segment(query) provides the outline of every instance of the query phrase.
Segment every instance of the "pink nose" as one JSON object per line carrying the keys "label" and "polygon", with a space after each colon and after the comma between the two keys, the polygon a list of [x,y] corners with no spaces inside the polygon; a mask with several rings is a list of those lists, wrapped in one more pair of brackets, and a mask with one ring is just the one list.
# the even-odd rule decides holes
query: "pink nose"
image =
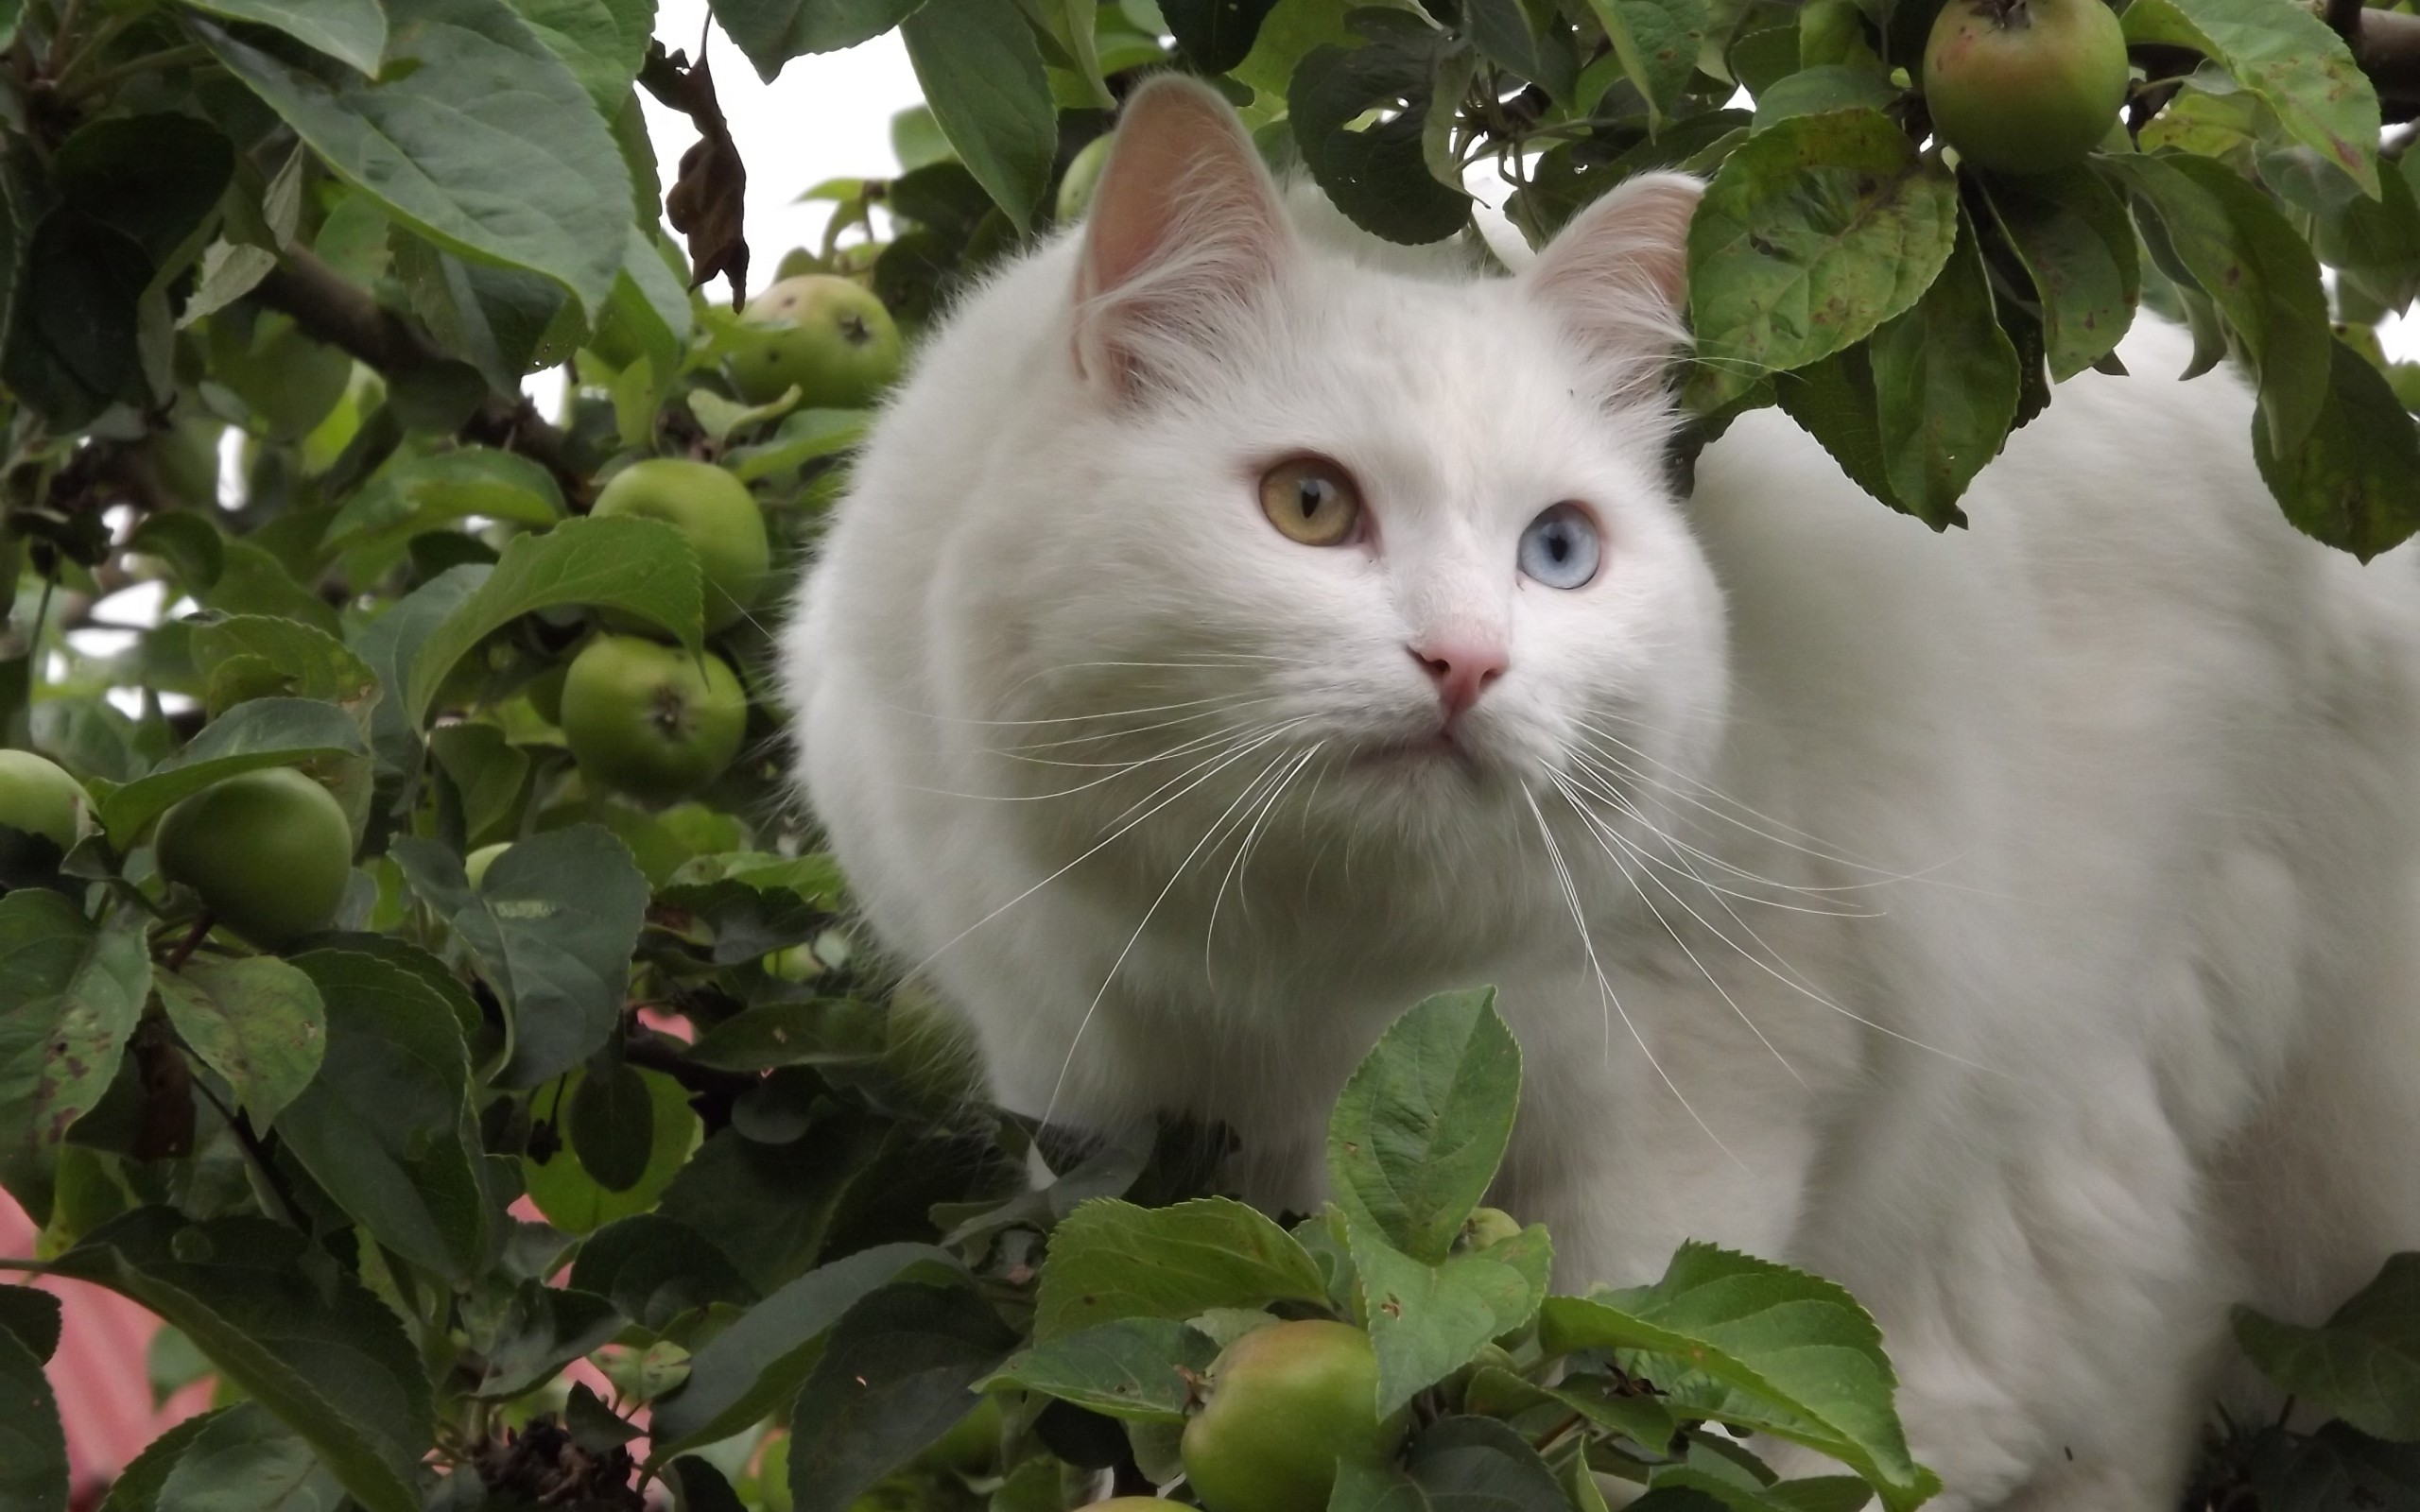
{"label": "pink nose", "polygon": [[1410,649],[1412,655],[1436,684],[1448,721],[1474,705],[1488,685],[1504,674],[1510,662],[1502,646],[1480,641],[1443,639]]}

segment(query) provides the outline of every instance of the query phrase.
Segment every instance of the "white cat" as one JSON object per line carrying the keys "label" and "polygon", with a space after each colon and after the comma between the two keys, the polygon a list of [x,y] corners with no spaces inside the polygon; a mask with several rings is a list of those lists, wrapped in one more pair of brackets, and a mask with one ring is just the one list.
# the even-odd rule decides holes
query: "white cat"
{"label": "white cat", "polygon": [[1791,1260],[1845,1281],[1884,1323],[1914,1450],[1945,1479],[1942,1506],[2166,1512],[2224,1360],[2227,1302],[2318,1316],[2420,1233],[2419,584],[2406,554],[2361,567],[2292,533],[2253,471],[2247,392],[2227,373],[2178,385],[2188,344],[2147,320],[2124,350],[2134,378],[2080,377],[2009,444],[1964,502],[1974,528],[1939,536],[1876,505],[1775,411],[1748,415],[1703,456],[1690,498],[1669,493],[1661,464],[1694,182],[1635,179],[1585,212],[1517,278],[1413,272],[1298,229],[1229,111],[1201,88],[1167,81],[1136,94],[1086,230],[1010,268],[964,301],[874,431],[785,646],[806,791],[884,943],[973,1016],[1004,1103],[1063,1121],[1114,1125],[1159,1108],[1223,1118],[1242,1133],[1252,1194],[1300,1209],[1320,1199],[1322,1121],[1342,1078],[1395,1013],[1432,990],[1493,982],[1526,1054],[1525,1103],[1497,1201],[1553,1227],[1562,1285],[1649,1280],[1687,1236]]}

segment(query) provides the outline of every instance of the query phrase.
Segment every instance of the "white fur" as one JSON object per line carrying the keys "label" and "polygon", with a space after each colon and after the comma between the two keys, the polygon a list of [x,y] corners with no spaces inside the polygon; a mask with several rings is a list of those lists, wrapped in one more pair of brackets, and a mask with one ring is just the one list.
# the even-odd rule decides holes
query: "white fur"
{"label": "white fur", "polygon": [[[2218,1376],[2229,1301],[2319,1315],[2420,1228],[2420,962],[2414,962],[2420,597],[2406,553],[2360,568],[2286,527],[2251,466],[2247,391],[2225,371],[2179,385],[2189,343],[2147,318],[2123,350],[2133,378],[2080,377],[1986,471],[1963,504],[1974,528],[1937,536],[1868,499],[1777,412],[1752,413],[1705,454],[1685,503],[1659,481],[1662,409],[1613,376],[1587,316],[1524,277],[1411,276],[1313,240],[1288,242],[1257,294],[1190,313],[1138,398],[1078,370],[1077,239],[1014,266],[964,302],[876,429],[798,607],[785,659],[807,791],[882,941],[972,1015],[1008,1106],[1108,1126],[1158,1108],[1224,1118],[1241,1133],[1252,1194],[1299,1208],[1320,1198],[1322,1120],[1341,1079],[1394,1013],[1432,990],[1492,982],[1525,1050],[1525,1103],[1498,1200],[1554,1229],[1562,1284],[1651,1280],[1682,1238],[1707,1238],[1809,1265],[1850,1285],[1886,1327],[1914,1449],[1948,1484],[1941,1506],[2166,1512]],[[1433,728],[1436,697],[1407,644],[1440,630],[1504,637],[1511,669],[1467,716],[1472,762],[1352,757]],[[1350,466],[1378,524],[1370,547],[1298,546],[1261,516],[1258,471],[1301,449]],[[1584,499],[1608,526],[1599,578],[1561,593],[1515,575],[1514,540],[1537,509]],[[1596,830],[1547,773],[1579,783]]]}

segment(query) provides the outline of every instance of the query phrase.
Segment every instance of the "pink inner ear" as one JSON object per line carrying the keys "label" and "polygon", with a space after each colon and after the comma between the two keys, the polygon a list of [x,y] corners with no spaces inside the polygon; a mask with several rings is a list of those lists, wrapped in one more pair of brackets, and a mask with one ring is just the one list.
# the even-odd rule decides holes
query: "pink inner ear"
{"label": "pink inner ear", "polygon": [[1168,338],[1199,337],[1222,308],[1243,302],[1273,277],[1291,246],[1291,236],[1273,185],[1242,127],[1223,100],[1202,86],[1166,76],[1144,87],[1130,100],[1090,215],[1077,295],[1076,355],[1080,371],[1123,387],[1152,348]]}
{"label": "pink inner ear", "polygon": [[1655,173],[1630,180],[1587,208],[1555,237],[1523,279],[1535,297],[1552,310],[1607,369],[1608,384],[1617,393],[1628,391],[1640,377],[1651,377],[1659,361],[1685,339],[1688,227],[1703,193],[1699,181],[1680,174]]}

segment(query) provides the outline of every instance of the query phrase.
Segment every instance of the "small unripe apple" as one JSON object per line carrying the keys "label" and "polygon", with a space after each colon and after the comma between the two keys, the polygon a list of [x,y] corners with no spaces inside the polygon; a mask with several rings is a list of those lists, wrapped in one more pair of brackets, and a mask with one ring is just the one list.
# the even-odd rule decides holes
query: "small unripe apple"
{"label": "small unripe apple", "polygon": [[710,463],[676,458],[653,458],[636,462],[614,475],[600,491],[591,510],[593,516],[648,518],[672,524],[695,551],[703,576],[706,629],[718,629],[739,619],[760,594],[771,562],[763,513],[744,482]]}
{"label": "small unripe apple", "polygon": [[236,774],[182,801],[162,816],[155,839],[155,855],[162,875],[193,888],[217,921],[255,945],[275,950],[331,922],[350,881],[353,834],[342,806],[320,784],[296,769],[280,767]]}
{"label": "small unripe apple", "polygon": [[729,665],[711,653],[696,654],[632,636],[603,635],[595,640],[575,658],[564,680],[561,712],[564,739],[584,778],[645,800],[668,803],[703,786],[727,766],[741,747],[747,714],[745,693]]}
{"label": "small unripe apple", "polygon": [[1935,19],[1923,61],[1923,91],[1934,127],[1962,158],[1982,167],[2018,174],[2047,173],[2077,163],[2112,130],[2128,92],[2129,75],[2122,27],[2103,0],[1949,0]]}
{"label": "small unripe apple", "polygon": [[1378,1367],[1370,1337],[1361,1330],[1339,1321],[1286,1321],[1253,1330],[1230,1344],[1206,1373],[1206,1403],[1183,1431],[1181,1452],[1188,1482],[1208,1512],[1324,1512],[1341,1458],[1375,1467],[1387,1461],[1402,1438],[1408,1418],[1400,1412],[1381,1422],[1375,1410]]}
{"label": "small unripe apple", "polygon": [[743,318],[751,331],[727,361],[733,386],[752,404],[769,404],[795,386],[807,406],[856,407],[869,404],[899,372],[901,341],[890,314],[876,296],[849,279],[811,273],[775,283],[750,302]]}
{"label": "small unripe apple", "polygon": [[89,804],[88,795],[77,780],[59,765],[33,752],[0,748],[0,824],[50,838],[63,851],[73,847],[80,836]]}

